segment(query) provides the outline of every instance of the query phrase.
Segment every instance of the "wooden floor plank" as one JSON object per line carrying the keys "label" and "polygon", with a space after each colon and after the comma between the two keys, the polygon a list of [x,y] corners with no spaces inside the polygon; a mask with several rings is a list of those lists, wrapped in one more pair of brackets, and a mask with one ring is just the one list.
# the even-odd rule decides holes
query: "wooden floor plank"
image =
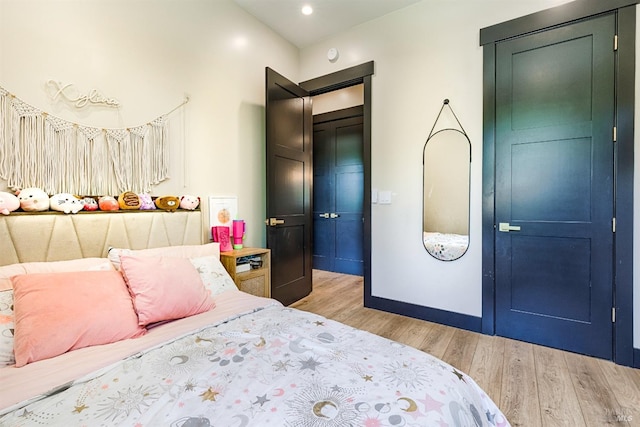
{"label": "wooden floor plank", "polygon": [[505,341],[505,347],[503,373],[503,387],[499,407],[513,426],[534,427],[541,426],[540,406],[538,398],[538,389],[532,344],[525,343],[509,339]]}
{"label": "wooden floor plank", "polygon": [[609,386],[600,366],[597,359],[584,356],[572,353],[564,353],[564,355],[581,408],[585,421],[585,425],[590,427],[613,426],[624,426],[629,424],[623,424],[616,420],[612,415],[621,407]]}
{"label": "wooden floor plank", "polygon": [[620,407],[611,409],[609,416],[615,421],[623,425],[635,426],[640,425],[640,371],[629,367],[625,367],[617,365],[610,361],[602,360],[597,360],[599,365],[607,382],[608,386],[612,391]]}
{"label": "wooden floor plank", "polygon": [[537,375],[539,403],[543,426],[561,426],[572,427],[585,424],[581,409],[565,359],[562,351],[540,346],[534,346],[535,367]]}
{"label": "wooden floor plank", "polygon": [[361,277],[314,270],[313,293],[291,306],[299,309],[309,311],[417,348],[433,355],[469,374],[499,406],[513,426],[566,426],[577,427],[613,425],[623,427],[640,426],[640,370],[616,365],[610,362],[495,336],[482,335],[447,326],[388,313],[363,307],[363,281]]}
{"label": "wooden floor plank", "polygon": [[388,336],[388,338],[419,349],[425,338],[433,333],[434,324],[415,319],[407,319],[406,317],[400,316],[401,322],[396,322],[395,328]]}
{"label": "wooden floor plank", "polygon": [[380,331],[384,330],[387,325],[395,315],[377,310],[368,308],[364,308],[352,311],[350,316],[344,319],[342,322],[356,328],[365,330],[380,335]]}
{"label": "wooden floor plank", "polygon": [[492,336],[482,335],[478,340],[470,370],[467,372],[494,402],[500,402],[501,398],[502,384],[502,369],[504,362],[504,356],[505,340]]}
{"label": "wooden floor plank", "polygon": [[[362,277],[347,275],[338,275],[318,270],[313,270],[313,283],[314,285],[313,296],[306,297],[291,305],[292,307],[311,312],[339,321],[352,314],[351,311],[356,304],[362,306],[363,295],[362,286]],[[336,298],[337,294],[341,297]]]}
{"label": "wooden floor plank", "polygon": [[423,351],[442,359],[443,356],[456,329],[447,327],[443,325],[433,324],[430,334],[426,335],[418,348]]}
{"label": "wooden floor plank", "polygon": [[479,334],[460,329],[454,331],[454,333],[444,354],[442,359],[462,372],[467,373],[470,371],[471,365],[479,338]]}

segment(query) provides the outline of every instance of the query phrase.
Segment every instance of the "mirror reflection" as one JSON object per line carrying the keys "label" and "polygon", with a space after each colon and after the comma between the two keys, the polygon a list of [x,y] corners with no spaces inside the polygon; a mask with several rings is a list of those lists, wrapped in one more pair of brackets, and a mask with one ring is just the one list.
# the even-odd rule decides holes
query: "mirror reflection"
{"label": "mirror reflection", "polygon": [[423,243],[429,254],[439,260],[450,261],[458,259],[467,251],[469,243],[469,202],[470,180],[471,145],[467,136],[464,132],[454,129],[444,129],[430,135],[425,145],[423,155],[423,186],[424,190],[423,199]]}

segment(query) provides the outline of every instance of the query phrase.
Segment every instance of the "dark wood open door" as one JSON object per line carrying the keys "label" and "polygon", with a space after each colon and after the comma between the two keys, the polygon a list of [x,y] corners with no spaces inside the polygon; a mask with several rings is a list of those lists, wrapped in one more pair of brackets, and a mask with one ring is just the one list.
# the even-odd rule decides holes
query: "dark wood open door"
{"label": "dark wood open door", "polygon": [[312,132],[313,128],[311,102],[308,92],[271,69],[266,67],[266,182],[267,246],[271,251],[271,296],[286,306],[309,294],[312,288],[312,211],[311,200],[312,178]]}
{"label": "dark wood open door", "polygon": [[500,335],[609,359],[613,356],[613,239],[614,185],[615,61],[614,50],[615,16],[611,14],[497,44],[496,56],[496,169],[495,206],[496,332]]}

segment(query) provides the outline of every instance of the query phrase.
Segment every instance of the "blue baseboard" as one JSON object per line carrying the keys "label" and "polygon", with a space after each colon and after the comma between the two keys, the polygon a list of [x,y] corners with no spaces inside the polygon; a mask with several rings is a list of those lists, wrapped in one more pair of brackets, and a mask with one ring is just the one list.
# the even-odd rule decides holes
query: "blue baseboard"
{"label": "blue baseboard", "polygon": [[441,324],[471,331],[481,333],[482,319],[478,317],[437,309],[412,304],[368,295],[365,294],[364,306],[370,308],[376,309],[392,313]]}
{"label": "blue baseboard", "polygon": [[636,368],[640,368],[640,349],[636,348],[634,348],[633,365]]}

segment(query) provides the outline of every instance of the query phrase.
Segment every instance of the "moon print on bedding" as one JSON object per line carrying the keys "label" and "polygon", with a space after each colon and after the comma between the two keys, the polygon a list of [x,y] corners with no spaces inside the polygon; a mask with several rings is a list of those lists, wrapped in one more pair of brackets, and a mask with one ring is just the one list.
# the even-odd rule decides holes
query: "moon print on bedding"
{"label": "moon print on bedding", "polygon": [[272,306],[205,328],[125,361],[100,376],[0,418],[0,424],[13,425],[18,419],[23,426],[41,425],[47,419],[66,426],[99,425],[234,426],[336,427],[351,426],[469,425],[508,426],[508,422],[492,401],[471,378],[441,360],[412,348],[313,314],[279,306]]}

